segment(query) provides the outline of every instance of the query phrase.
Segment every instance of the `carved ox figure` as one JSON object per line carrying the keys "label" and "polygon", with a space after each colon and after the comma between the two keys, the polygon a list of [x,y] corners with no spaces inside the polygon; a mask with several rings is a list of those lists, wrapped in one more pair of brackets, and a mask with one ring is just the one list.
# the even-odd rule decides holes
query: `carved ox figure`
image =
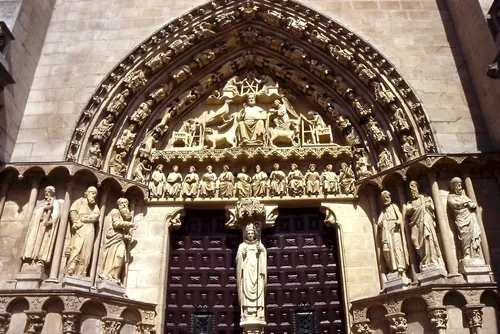
{"label": "carved ox figure", "polygon": [[268,145],[272,147],[283,146],[290,146],[290,145],[295,147],[299,146],[298,140],[299,130],[299,126],[298,121],[293,120],[289,120],[287,123],[283,124],[283,126],[275,128],[268,128]]}

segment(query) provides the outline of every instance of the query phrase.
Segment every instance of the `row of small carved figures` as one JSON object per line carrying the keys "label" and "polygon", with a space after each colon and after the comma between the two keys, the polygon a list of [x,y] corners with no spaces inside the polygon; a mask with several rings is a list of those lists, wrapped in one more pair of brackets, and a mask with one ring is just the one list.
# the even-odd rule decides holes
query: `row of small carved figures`
{"label": "row of small carved figures", "polygon": [[166,178],[163,172],[163,165],[159,164],[155,169],[148,184],[150,198],[154,200],[169,198],[187,197],[192,198],[198,197],[207,198],[244,198],[252,196],[259,197],[301,196],[334,195],[349,195],[355,193],[355,179],[353,171],[346,163],[342,163],[339,176],[334,172],[331,164],[327,165],[321,176],[316,170],[316,164],[311,164],[305,174],[299,171],[297,165],[293,163],[288,175],[279,169],[279,164],[274,164],[274,169],[269,176],[256,164],[255,173],[251,178],[246,172],[246,167],[242,167],[241,172],[235,177],[227,165],[223,165],[223,171],[218,177],[212,170],[212,166],[207,166],[206,171],[200,179],[195,167],[191,166],[188,173],[184,178],[179,172],[179,168],[176,164]]}

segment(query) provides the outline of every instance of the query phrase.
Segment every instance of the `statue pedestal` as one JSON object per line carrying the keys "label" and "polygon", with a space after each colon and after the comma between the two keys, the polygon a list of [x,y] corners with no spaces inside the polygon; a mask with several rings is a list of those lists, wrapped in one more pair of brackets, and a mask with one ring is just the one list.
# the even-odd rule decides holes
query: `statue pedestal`
{"label": "statue pedestal", "polygon": [[240,326],[243,330],[243,334],[264,334],[264,330],[267,323],[264,321],[254,320],[250,320],[248,321],[242,321],[240,322]]}
{"label": "statue pedestal", "polygon": [[445,283],[445,278],[447,274],[446,270],[442,268],[438,267],[432,267],[426,269],[420,273],[417,274],[417,278],[420,283],[421,286],[423,286],[431,284],[441,284]]}
{"label": "statue pedestal", "polygon": [[396,291],[401,290],[407,289],[411,283],[411,281],[404,273],[402,277],[396,272],[392,273],[387,274],[387,280],[384,284],[384,289],[388,292]]}
{"label": "statue pedestal", "polygon": [[63,288],[72,289],[89,292],[92,285],[91,279],[89,277],[77,276],[70,276],[68,275],[63,278],[62,282],[62,286]]}
{"label": "statue pedestal", "polygon": [[44,267],[36,265],[31,265],[23,264],[21,271],[16,276],[16,289],[35,289],[39,288],[42,281],[47,278]]}
{"label": "statue pedestal", "polygon": [[105,295],[124,297],[126,298],[126,289],[122,286],[105,281],[101,281],[97,283],[97,289],[98,293],[101,293]]}
{"label": "statue pedestal", "polygon": [[487,283],[491,282],[491,276],[490,278],[491,269],[489,265],[485,264],[484,259],[464,259],[459,262],[459,271],[463,274],[465,278],[468,283]]}

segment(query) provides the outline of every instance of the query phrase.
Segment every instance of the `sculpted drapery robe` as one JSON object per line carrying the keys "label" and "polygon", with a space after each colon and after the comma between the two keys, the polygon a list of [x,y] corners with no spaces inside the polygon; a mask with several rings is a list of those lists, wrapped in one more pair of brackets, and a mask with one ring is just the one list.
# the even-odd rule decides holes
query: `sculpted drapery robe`
{"label": "sculpted drapery robe", "polygon": [[336,173],[332,171],[326,171],[322,173],[324,193],[327,194],[337,194],[339,191],[339,181],[338,177]]}
{"label": "sculpted drapery robe", "polygon": [[435,228],[436,228],[434,205],[432,200],[429,196],[420,195],[419,198],[408,202],[407,207],[407,212],[410,216],[409,219],[411,231],[411,238],[415,248],[420,258],[420,269],[423,270],[430,267],[443,267],[444,265]]}
{"label": "sculpted drapery robe", "polygon": [[294,195],[302,195],[304,191],[304,178],[302,173],[297,169],[290,171],[288,175],[288,186],[289,194],[293,196]]}
{"label": "sculpted drapery robe", "polygon": [[70,250],[66,268],[66,272],[71,275],[86,276],[87,274],[87,269],[90,262],[94,243],[95,233],[95,228],[94,224],[98,223],[100,211],[97,205],[95,205],[91,209],[88,204],[87,199],[83,198],[79,198],[70,206],[70,216],[72,236],[70,243]]}
{"label": "sculpted drapery robe", "polygon": [[380,215],[378,220],[379,232],[381,243],[382,252],[389,272],[404,271],[409,267],[409,258],[406,240],[404,234],[403,220],[402,215],[399,209],[395,204],[391,203],[388,207],[384,208]]}
{"label": "sculpted drapery robe", "polygon": [[202,177],[200,184],[200,190],[199,195],[203,197],[212,197],[215,195],[216,183],[217,178],[216,174],[212,172],[210,173],[206,172]]}
{"label": "sculpted drapery robe", "polygon": [[308,171],[305,176],[306,184],[306,193],[309,194],[319,194],[320,190],[320,180],[321,178],[319,173],[315,171],[314,172]]}
{"label": "sculpted drapery robe", "polygon": [[237,175],[237,182],[236,187],[237,193],[237,197],[243,198],[247,198],[251,196],[251,178],[246,173],[242,172]]}
{"label": "sculpted drapery robe", "polygon": [[34,211],[28,230],[22,257],[23,260],[32,260],[36,262],[40,261],[44,264],[50,262],[53,248],[54,246],[60,218],[60,204],[57,199],[51,197],[50,199],[46,200],[44,199]]}
{"label": "sculpted drapery robe", "polygon": [[185,177],[183,185],[183,194],[184,196],[193,197],[197,195],[198,187],[199,176],[195,173],[190,173]]}
{"label": "sculpted drapery robe", "polygon": [[279,196],[285,195],[286,189],[286,176],[284,172],[279,170],[277,171],[272,171],[270,177],[270,195]]}
{"label": "sculpted drapery robe", "polygon": [[448,196],[448,204],[452,210],[455,218],[455,222],[458,229],[458,237],[461,244],[462,254],[462,258],[480,258],[482,251],[481,252],[480,237],[481,231],[477,221],[477,219],[475,211],[471,210],[468,205],[472,202],[468,196],[463,193],[459,195],[451,193]]}
{"label": "sculpted drapery robe", "polygon": [[231,171],[227,171],[222,173],[221,173],[219,177],[219,196],[222,197],[233,197],[234,187],[234,176]]}
{"label": "sculpted drapery robe", "polygon": [[264,321],[264,309],[265,305],[264,301],[265,291],[267,280],[267,252],[264,246],[258,241],[251,241],[245,240],[239,247],[236,255],[237,265],[238,298],[241,309],[242,321],[254,319]]}
{"label": "sculpted drapery robe", "polygon": [[182,183],[183,179],[181,174],[176,172],[173,172],[168,174],[166,181],[165,187],[166,191],[165,192],[168,197],[177,197],[180,195],[182,187]]}
{"label": "sculpted drapery robe", "polygon": [[268,178],[266,173],[262,171],[260,171],[253,176],[253,181],[252,186],[253,192],[253,196],[264,197],[266,194],[267,178]]}
{"label": "sculpted drapery robe", "polygon": [[267,119],[267,115],[266,111],[261,108],[257,106],[246,106],[240,114],[239,119],[237,130],[237,134],[238,144],[246,143],[250,143],[259,141],[263,141],[266,131],[266,127],[265,123]]}
{"label": "sculpted drapery robe", "polygon": [[134,223],[129,220],[124,220],[118,209],[113,209],[109,215],[109,228],[105,238],[104,257],[101,274],[99,276],[102,278],[110,280],[116,283],[121,283],[121,273],[123,265],[129,261],[129,255],[127,251],[126,242],[130,242],[131,237],[130,234],[130,228],[134,227]]}

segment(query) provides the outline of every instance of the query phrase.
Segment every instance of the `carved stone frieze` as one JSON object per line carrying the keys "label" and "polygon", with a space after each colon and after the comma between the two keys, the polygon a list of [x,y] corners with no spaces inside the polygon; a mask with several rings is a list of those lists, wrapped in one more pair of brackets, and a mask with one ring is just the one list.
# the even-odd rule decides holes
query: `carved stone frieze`
{"label": "carved stone frieze", "polygon": [[66,310],[79,310],[85,299],[84,297],[72,296],[61,296],[61,298],[63,301]]}

